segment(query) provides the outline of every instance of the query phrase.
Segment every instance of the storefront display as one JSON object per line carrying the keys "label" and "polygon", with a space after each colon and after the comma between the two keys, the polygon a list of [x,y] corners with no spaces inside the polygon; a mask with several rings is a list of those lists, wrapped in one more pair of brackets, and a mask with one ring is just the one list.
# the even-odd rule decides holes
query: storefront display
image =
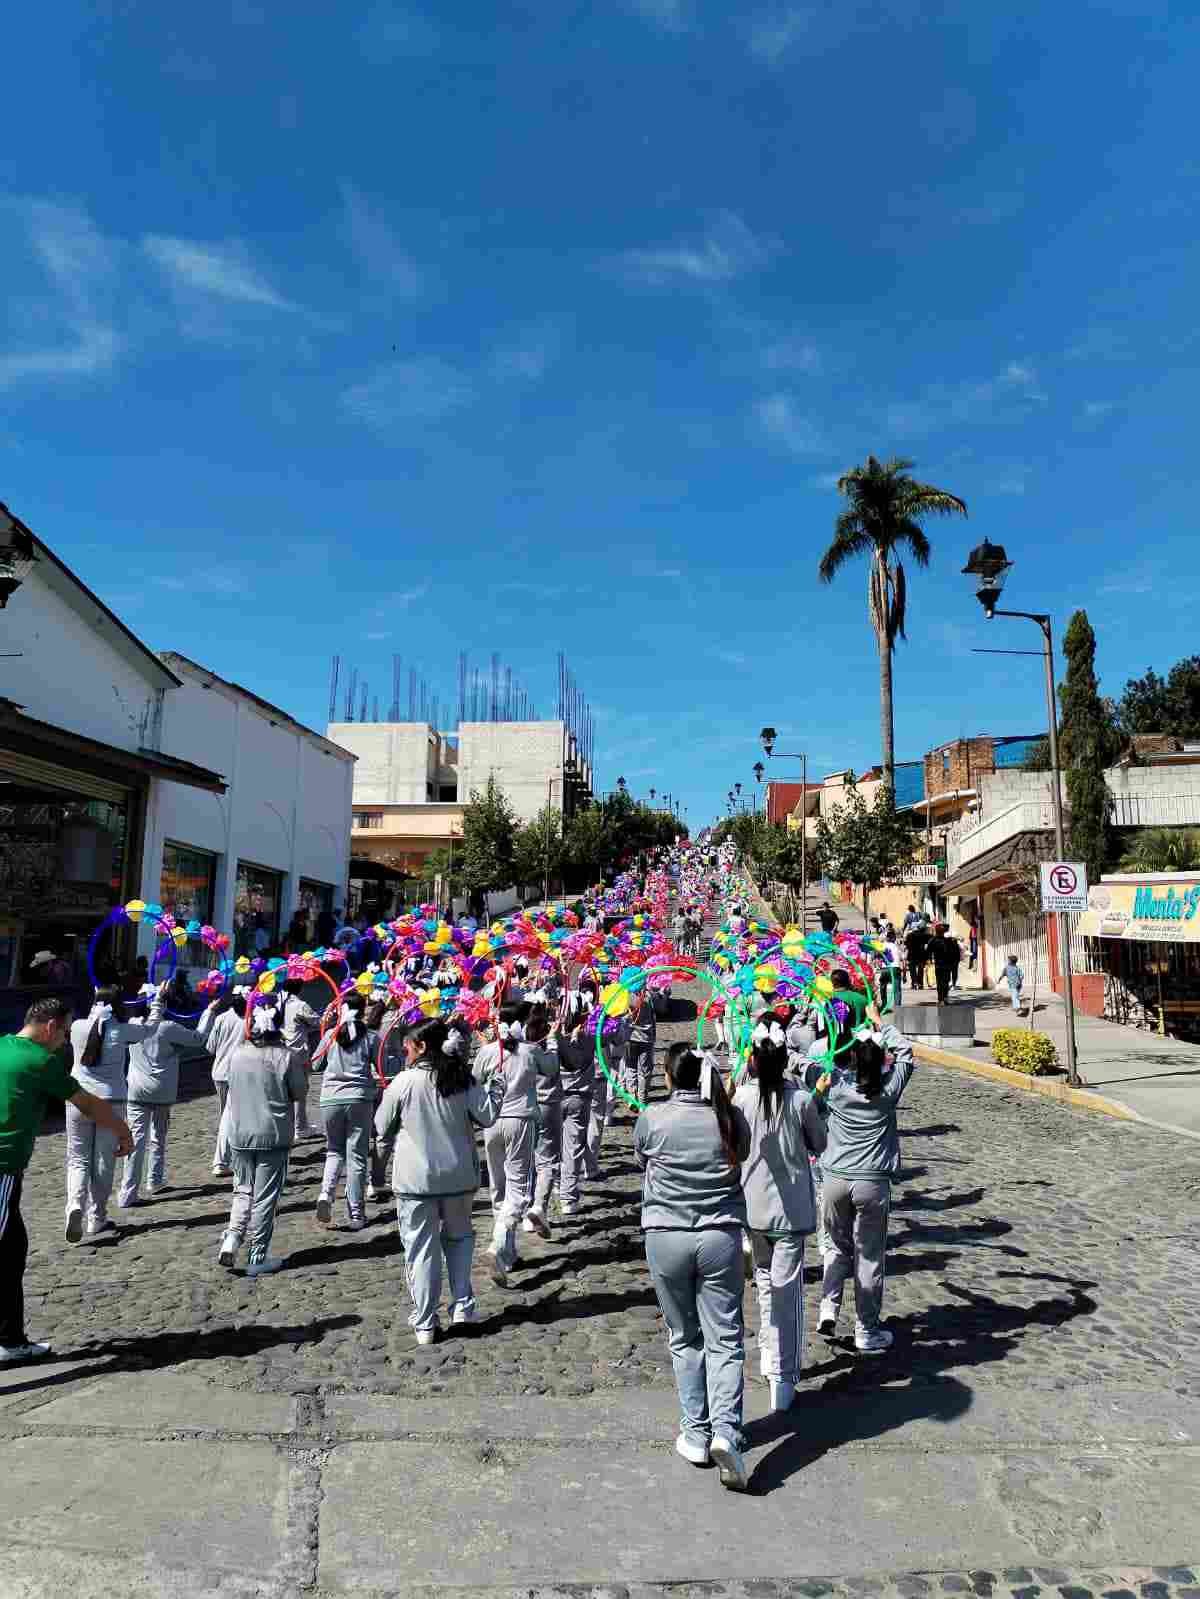
{"label": "storefront display", "polygon": [[1088,909],[1079,916],[1076,933],[1095,941],[1105,973],[1104,1013],[1109,1019],[1152,1028],[1164,1034],[1190,1038],[1200,1037],[1200,873],[1105,876],[1090,889]]}
{"label": "storefront display", "polygon": [[235,954],[253,957],[275,950],[279,942],[282,874],[249,862],[238,861],[237,882],[234,906],[234,926]]}

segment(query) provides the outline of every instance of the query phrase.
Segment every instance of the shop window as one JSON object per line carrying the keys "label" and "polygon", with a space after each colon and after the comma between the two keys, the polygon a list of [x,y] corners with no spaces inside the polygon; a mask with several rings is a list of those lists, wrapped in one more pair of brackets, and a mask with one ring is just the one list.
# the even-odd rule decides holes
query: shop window
{"label": "shop window", "polygon": [[236,954],[253,957],[275,951],[279,942],[279,923],[282,883],[282,874],[246,862],[238,861],[234,911],[234,938]]}
{"label": "shop window", "polygon": [[362,811],[353,813],[352,824],[354,829],[381,829],[383,821],[383,815],[379,812],[372,812]]}
{"label": "shop window", "polygon": [[210,853],[167,841],[164,845],[159,897],[160,903],[180,922],[185,923],[191,920],[211,924],[213,916],[216,864],[216,857]]}

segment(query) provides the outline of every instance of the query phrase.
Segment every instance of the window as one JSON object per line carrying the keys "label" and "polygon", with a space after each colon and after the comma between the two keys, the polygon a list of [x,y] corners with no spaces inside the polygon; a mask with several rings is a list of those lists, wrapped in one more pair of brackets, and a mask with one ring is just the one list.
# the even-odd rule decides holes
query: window
{"label": "window", "polygon": [[273,951],[278,945],[282,874],[239,860],[237,868],[237,882],[234,910],[234,929],[235,953],[252,957]]}
{"label": "window", "polygon": [[949,749],[942,750],[942,764],[943,774],[948,775],[950,768],[950,753]]}
{"label": "window", "polygon": [[197,921],[211,925],[213,915],[216,857],[210,853],[167,841],[164,845],[159,895],[160,903],[180,922]]}
{"label": "window", "polygon": [[381,812],[353,812],[352,823],[354,829],[381,829],[383,821],[383,816]]}

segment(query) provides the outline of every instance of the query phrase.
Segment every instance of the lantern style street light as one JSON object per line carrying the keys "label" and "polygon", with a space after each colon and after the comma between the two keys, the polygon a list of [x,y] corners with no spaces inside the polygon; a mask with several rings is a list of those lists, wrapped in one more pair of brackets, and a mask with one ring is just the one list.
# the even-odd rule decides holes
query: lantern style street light
{"label": "lantern style street light", "polygon": [[[803,929],[807,931],[807,817],[806,813],[807,779],[807,752],[791,754],[781,752],[777,755],[774,747],[778,736],[775,728],[767,725],[761,729],[759,736],[767,759],[799,759],[802,765],[801,836],[801,906],[802,910],[801,923]],[[756,772],[761,768],[755,767]]]}
{"label": "lantern style street light", "polygon": [[[1052,627],[1052,620],[1049,614],[1002,609],[997,606],[1013,564],[1003,546],[985,540],[971,551],[962,573],[971,578],[975,595],[989,621],[998,616],[1026,619],[1036,623],[1043,635],[1043,650],[1039,652],[1019,651],[984,652],[1018,654],[1039,653],[1043,655],[1051,766],[1051,792],[1054,818],[1055,844],[1059,860],[1065,860],[1066,848],[1061,785]],[[1063,971],[1068,1078],[1071,1087],[1080,1084],[1077,1065],[1070,930],[1066,913],[1057,912],[1058,942]]]}
{"label": "lantern style street light", "polygon": [[25,531],[0,507],[0,609],[6,608],[8,601],[29,574],[37,559],[34,550],[32,536]]}

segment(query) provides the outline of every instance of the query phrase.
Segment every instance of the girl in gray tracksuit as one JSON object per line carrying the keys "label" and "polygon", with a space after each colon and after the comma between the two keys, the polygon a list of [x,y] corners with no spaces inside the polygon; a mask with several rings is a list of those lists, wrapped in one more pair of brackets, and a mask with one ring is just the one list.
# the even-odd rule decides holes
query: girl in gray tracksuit
{"label": "girl in gray tracksuit", "polygon": [[308,1091],[303,1064],[285,1042],[281,1027],[283,1006],[281,997],[259,1002],[251,1011],[249,1038],[235,1049],[229,1062],[228,1099],[225,1113],[234,1175],[233,1197],[229,1221],[219,1252],[219,1264],[231,1269],[248,1230],[249,1234],[248,1277],[278,1270],[283,1262],[268,1256],[277,1207],[284,1186],[293,1134],[294,1109]]}
{"label": "girl in gray tracksuit", "polygon": [[761,1373],[769,1381],[773,1410],[787,1410],[794,1399],[804,1356],[803,1268],[805,1239],[817,1226],[810,1158],[825,1149],[826,1131],[817,1104],[808,1090],[787,1079],[788,1049],[785,1032],[778,1019],[763,1019],[753,1032],[750,1077],[739,1086],[732,1102],[745,1118],[750,1131],[750,1150],[742,1172],[760,1313],[759,1340]]}
{"label": "girl in gray tracksuit", "polygon": [[[377,1036],[375,1091],[374,1105],[377,1110],[387,1086],[406,1065],[402,1046],[405,1030],[396,1012],[389,1013],[385,1004],[374,1001],[364,1015],[364,1022]],[[366,1194],[368,1200],[379,1198],[389,1191],[394,1139],[380,1139],[372,1123],[371,1140],[371,1169]]]}
{"label": "girl in gray tracksuit", "polygon": [[566,1218],[578,1211],[582,1183],[586,1174],[587,1141],[596,1073],[595,1042],[586,1030],[584,1017],[580,1015],[567,1033],[560,1031],[557,1042],[562,1089],[561,1171],[559,1201],[560,1212]]}
{"label": "girl in gray tracksuit", "polygon": [[238,986],[209,1006],[202,1017],[196,1033],[212,1057],[212,1079],[218,1100],[218,1129],[212,1164],[212,1175],[216,1177],[232,1175],[231,1153],[229,1149],[225,1113],[228,1096],[229,1062],[236,1047],[244,1041],[246,1000],[250,989]]}
{"label": "girl in gray tracksuit", "polygon": [[634,1155],[645,1173],[642,1210],[648,1264],[666,1325],[683,1421],[675,1450],[697,1466],[714,1461],[727,1488],[746,1488],[746,1468],[741,1454],[744,1362],[742,1235],[747,1216],[740,1164],[750,1150],[750,1133],[743,1114],[726,1099],[714,1057],[699,1058],[685,1043],[670,1047],[665,1067],[669,1100],[642,1111],[634,1130]]}
{"label": "girl in gray tracksuit", "polygon": [[[127,1055],[131,1045],[152,1035],[162,1023],[166,985],[162,984],[154,994],[145,1020],[127,1018],[120,990],[114,986],[98,987],[89,1015],[72,1023],[70,1033],[73,1061],[72,1074],[83,1089],[108,1103],[123,1118],[127,1093]],[[117,1136],[94,1123],[68,1102],[66,1106],[66,1240],[75,1244],[82,1238],[85,1220],[89,1238],[117,1231],[106,1213],[115,1174]]]}
{"label": "girl in gray tracksuit", "polygon": [[855,1343],[860,1354],[882,1354],[891,1345],[892,1335],[880,1326],[891,1183],[900,1168],[900,1149],[896,1121],[897,1109],[914,1067],[912,1047],[892,1025],[879,1026],[879,1013],[872,1007],[868,1013],[877,1030],[869,1034],[860,1033],[831,1075],[823,1078],[828,1138],[822,1161],[824,1219],[828,1237],[818,1328],[828,1338],[835,1332],[845,1282],[853,1269],[855,1277],[856,1320]]}
{"label": "girl in gray tracksuit", "polygon": [[[507,1287],[507,1273],[516,1263],[516,1232],[532,1200],[534,1149],[539,1120],[537,1090],[539,1077],[558,1074],[558,1057],[542,1049],[531,1049],[524,1040],[524,1022],[529,1006],[502,1006],[498,1042],[499,1062],[493,1069],[503,1079],[504,1092],[493,1135],[484,1141],[492,1184],[494,1211],[499,1194],[499,1207],[488,1252],[492,1262],[491,1275],[498,1286]],[[481,1050],[475,1061],[478,1076],[485,1051]]]}
{"label": "girl in gray tracksuit", "polygon": [[535,1176],[533,1198],[522,1224],[523,1230],[549,1238],[551,1230],[547,1214],[551,1195],[560,1178],[562,1154],[563,1094],[557,1038],[549,1030],[545,1004],[535,1004],[525,1025],[527,1050],[532,1054],[537,1075],[537,1094],[538,1126],[534,1158]]}
{"label": "girl in gray tracksuit", "polygon": [[129,1048],[126,1119],[133,1139],[133,1151],[126,1157],[118,1203],[123,1209],[139,1204],[138,1193],[149,1144],[150,1156],[148,1191],[152,1197],[166,1188],[165,1157],[171,1109],[178,1099],[179,1068],[182,1055],[208,1047],[192,1029],[166,1018],[155,1030]]}
{"label": "girl in gray tracksuit", "polygon": [[288,979],[283,984],[284,996],[280,1003],[280,1029],[286,1046],[292,1051],[304,1073],[306,1085],[305,1095],[294,1106],[294,1141],[317,1139],[323,1134],[311,1124],[308,1102],[309,1065],[311,1052],[320,1029],[321,1016],[299,996],[304,984],[297,979]]}
{"label": "girl in gray tracksuit", "polygon": [[379,1035],[365,1026],[366,998],[356,992],[344,995],[337,1025],[329,1031],[313,1056],[313,1064],[325,1060],[320,1096],[320,1111],[326,1139],[326,1154],[321,1188],[316,1207],[316,1222],[328,1227],[342,1167],[346,1167],[347,1230],[360,1231],[365,1225],[365,1196],[368,1178],[370,1141],[374,1116],[376,1081],[374,1067]]}
{"label": "girl in gray tracksuit", "polygon": [[407,1029],[404,1044],[407,1065],[388,1086],[374,1119],[379,1138],[395,1137],[392,1182],[413,1310],[409,1318],[419,1344],[432,1344],[437,1337],[443,1261],[449,1278],[452,1324],[461,1325],[475,1321],[476,1305],[470,1277],[474,1244],[471,1211],[480,1176],[475,1130],[493,1125],[505,1087],[499,1072],[477,1083],[467,1059],[467,1034],[435,1017]]}
{"label": "girl in gray tracksuit", "polygon": [[633,996],[629,1012],[629,1032],[625,1067],[622,1081],[627,1092],[633,1094],[643,1106],[647,1104],[653,1075],[657,1026],[652,997],[644,988]]}

